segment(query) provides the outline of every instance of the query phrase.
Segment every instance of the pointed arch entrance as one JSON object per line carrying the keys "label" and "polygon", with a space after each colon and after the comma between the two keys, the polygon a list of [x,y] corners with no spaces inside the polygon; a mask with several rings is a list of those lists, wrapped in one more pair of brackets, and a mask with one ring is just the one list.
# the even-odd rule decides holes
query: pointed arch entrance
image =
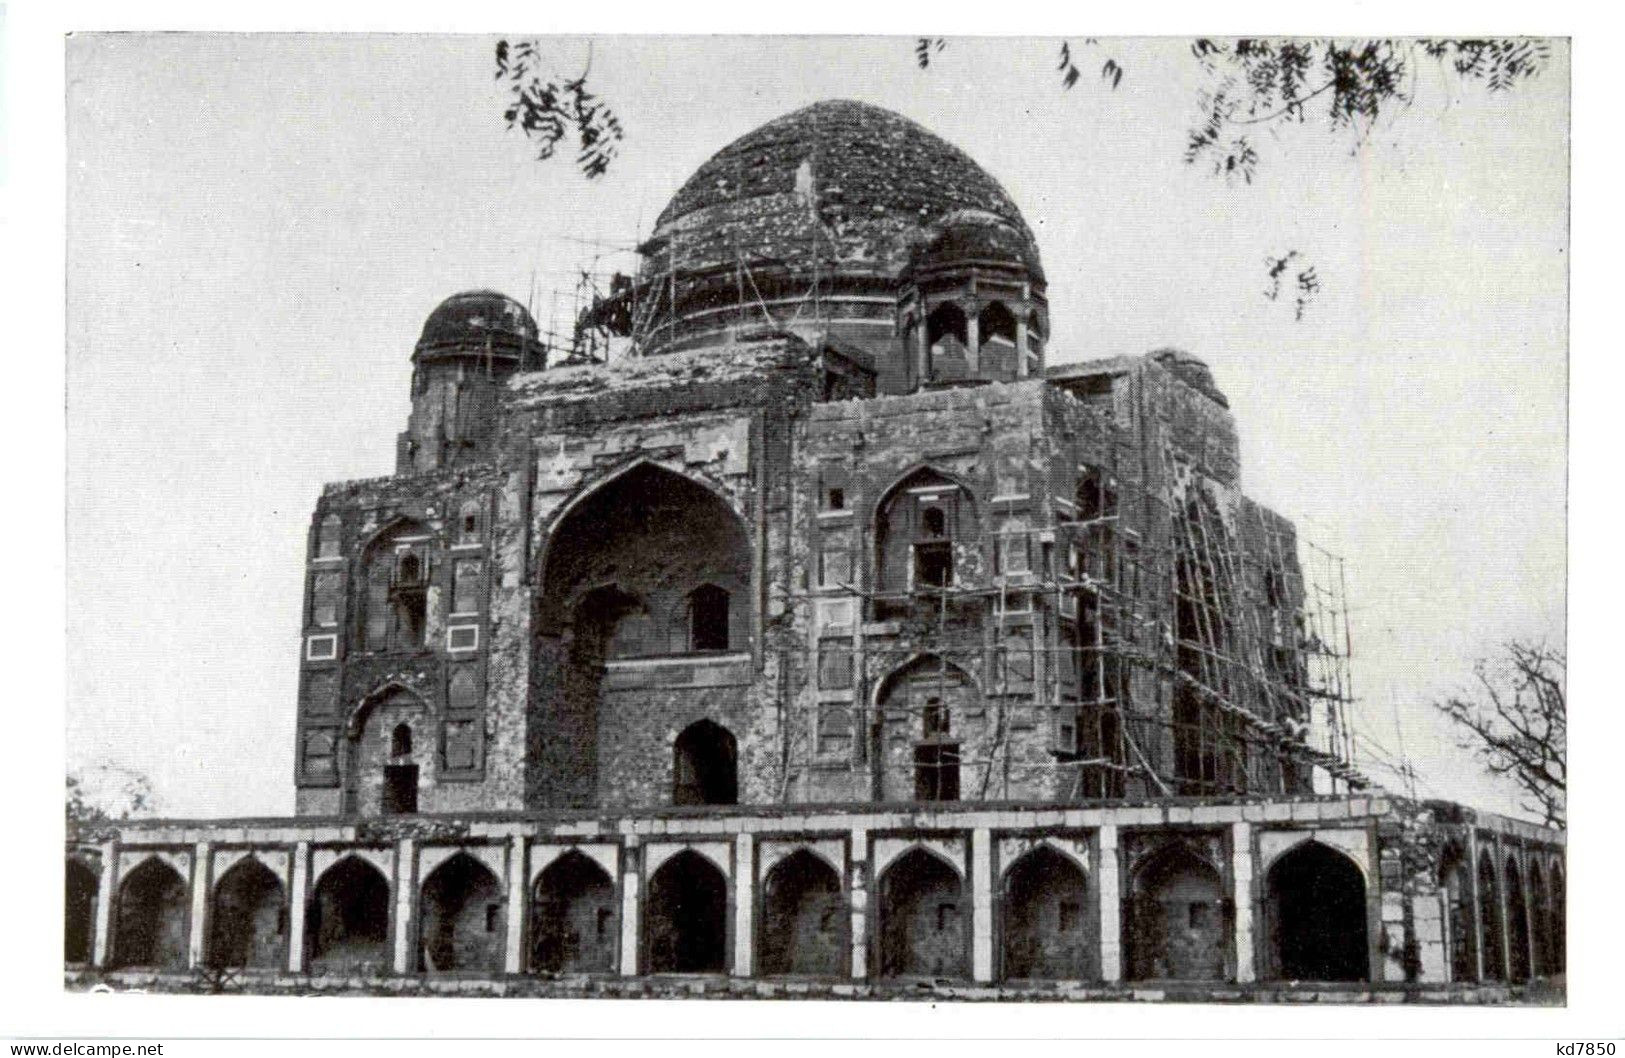
{"label": "pointed arch entrance", "polygon": [[1478,940],[1472,896],[1470,866],[1464,850],[1458,845],[1451,845],[1442,858],[1439,877],[1448,934],[1450,981],[1465,982],[1478,980],[1477,951]]}
{"label": "pointed arch entrance", "polygon": [[131,871],[119,887],[117,936],[115,946],[115,965],[128,967],[181,968],[186,965],[189,927],[188,885],[176,869],[157,857],[151,857]]}
{"label": "pointed arch entrance", "polygon": [[1230,956],[1229,945],[1231,912],[1223,894],[1222,879],[1218,870],[1184,842],[1174,842],[1151,854],[1133,874],[1124,930],[1129,979],[1208,981],[1224,980]]}
{"label": "pointed arch entrance", "polygon": [[389,883],[377,868],[353,854],[341,860],[323,873],[316,886],[310,907],[306,935],[311,945],[311,969],[315,972],[386,972],[391,964],[389,946],[391,920]]}
{"label": "pointed arch entrance", "polygon": [[736,738],[726,728],[706,718],[692,724],[679,734],[674,744],[673,803],[680,805],[731,805],[738,803],[738,754]]}
{"label": "pointed arch entrance", "polygon": [[840,877],[829,863],[808,849],[799,849],[774,864],[763,881],[763,910],[760,943],[761,973],[771,975],[840,976],[843,972],[847,954],[848,921]]}
{"label": "pointed arch entrance", "polygon": [[1282,854],[1271,866],[1266,877],[1266,930],[1270,977],[1281,980],[1332,981],[1360,981],[1369,978],[1369,962],[1365,876],[1347,855],[1319,841],[1309,840]]}
{"label": "pointed arch entrance", "polygon": [[880,973],[886,977],[928,977],[961,978],[968,975],[969,910],[964,899],[962,880],[957,871],[942,858],[918,846],[905,853],[887,867],[880,880],[879,903]]}
{"label": "pointed arch entrance", "polygon": [[288,916],[286,897],[281,880],[261,861],[251,856],[237,862],[216,882],[209,935],[209,963],[217,967],[275,969],[285,965]]}
{"label": "pointed arch entrance", "polygon": [[651,973],[719,973],[724,970],[727,938],[727,884],[722,872],[702,854],[685,849],[664,862],[650,879],[646,919],[646,962]]}
{"label": "pointed arch entrance", "polygon": [[1006,874],[1003,892],[1003,975],[1008,979],[1048,979],[1081,980],[1095,977],[1096,930],[1092,926],[1086,876],[1077,863],[1048,845],[1040,845],[1017,860]]}
{"label": "pointed arch entrance", "polygon": [[506,907],[500,882],[484,864],[461,851],[436,868],[424,881],[421,891],[422,908],[421,965],[427,972],[480,971],[494,973],[503,970],[506,939]]}
{"label": "pointed arch entrance", "polygon": [[1504,870],[1507,929],[1508,963],[1508,980],[1514,983],[1527,982],[1530,976],[1530,933],[1524,886],[1516,860],[1510,857],[1506,861]]}
{"label": "pointed arch entrance", "polygon": [[1479,933],[1483,979],[1488,980],[1506,980],[1505,948],[1503,941],[1500,895],[1497,873],[1487,850],[1480,853],[1478,869]]}
{"label": "pointed arch entrance", "polygon": [[65,963],[89,963],[92,958],[99,884],[97,874],[81,859],[71,856],[65,861],[64,950]]}
{"label": "pointed arch entrance", "polygon": [[619,916],[614,883],[601,866],[573,848],[545,868],[537,879],[533,893],[532,970],[543,973],[609,973],[615,969],[619,932]]}

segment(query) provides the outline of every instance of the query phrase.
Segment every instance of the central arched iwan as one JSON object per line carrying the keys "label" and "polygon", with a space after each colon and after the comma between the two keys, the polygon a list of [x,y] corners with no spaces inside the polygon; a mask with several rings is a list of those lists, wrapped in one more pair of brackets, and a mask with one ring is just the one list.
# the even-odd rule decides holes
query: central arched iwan
{"label": "central arched iwan", "polygon": [[604,783],[626,783],[634,762],[599,760],[606,748],[637,745],[637,734],[630,726],[656,709],[675,709],[658,697],[666,688],[649,684],[654,669],[641,669],[639,679],[616,683],[612,669],[616,663],[642,659],[716,656],[749,649],[752,632],[752,560],[748,533],[735,511],[709,486],[652,463],[639,463],[601,484],[572,504],[550,529],[541,563],[534,626],[532,714],[538,721],[540,764],[534,800],[540,804],[586,806],[599,801]]}

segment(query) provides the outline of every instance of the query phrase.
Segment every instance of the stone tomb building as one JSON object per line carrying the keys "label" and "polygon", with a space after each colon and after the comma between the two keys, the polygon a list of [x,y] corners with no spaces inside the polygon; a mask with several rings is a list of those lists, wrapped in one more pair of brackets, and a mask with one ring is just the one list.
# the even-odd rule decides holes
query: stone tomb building
{"label": "stone tomb building", "polygon": [[978,994],[1290,995],[1307,986],[1341,995],[1488,996],[1563,972],[1563,834],[1444,803],[1407,801],[1370,787],[1335,751],[1343,701],[1291,523],[1242,494],[1236,425],[1209,369],[1184,352],[1054,365],[1045,277],[1034,235],[1005,191],[970,158],[912,122],[871,105],[831,101],[782,117],[721,150],[676,193],[641,250],[643,266],[583,315],[580,329],[618,342],[609,361],[546,347],[524,306],[489,290],[453,295],[431,313],[413,352],[412,403],[391,476],[328,485],[311,519],[299,657],[295,818],[120,823],[69,838],[65,957],[75,983],[124,974],[180,983],[207,972],[265,990],[426,988],[471,977],[501,991],[812,990],[872,995],[896,984]]}

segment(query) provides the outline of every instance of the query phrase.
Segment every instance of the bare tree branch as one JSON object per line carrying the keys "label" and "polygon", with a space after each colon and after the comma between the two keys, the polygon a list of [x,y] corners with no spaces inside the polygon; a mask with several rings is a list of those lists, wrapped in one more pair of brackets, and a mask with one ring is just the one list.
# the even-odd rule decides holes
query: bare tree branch
{"label": "bare tree branch", "polygon": [[1563,826],[1566,816],[1566,657],[1542,645],[1508,642],[1501,659],[1480,661],[1473,669],[1480,690],[1471,697],[1452,697],[1434,704],[1458,729],[1461,747],[1472,751],[1492,774],[1509,776],[1534,800],[1522,802],[1524,807],[1542,815],[1549,825]]}

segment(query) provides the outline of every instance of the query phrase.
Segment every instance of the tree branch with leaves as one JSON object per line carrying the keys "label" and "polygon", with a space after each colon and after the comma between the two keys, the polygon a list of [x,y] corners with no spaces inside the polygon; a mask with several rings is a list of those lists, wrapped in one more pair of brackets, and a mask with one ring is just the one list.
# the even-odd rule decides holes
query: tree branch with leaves
{"label": "tree branch with leaves", "polygon": [[1451,721],[1459,736],[1458,746],[1473,752],[1493,774],[1510,777],[1524,793],[1520,803],[1526,810],[1540,814],[1548,825],[1563,826],[1566,819],[1566,655],[1542,646],[1513,642],[1506,644],[1502,658],[1478,661],[1473,670],[1478,685],[1473,692],[1434,703],[1437,709]]}

